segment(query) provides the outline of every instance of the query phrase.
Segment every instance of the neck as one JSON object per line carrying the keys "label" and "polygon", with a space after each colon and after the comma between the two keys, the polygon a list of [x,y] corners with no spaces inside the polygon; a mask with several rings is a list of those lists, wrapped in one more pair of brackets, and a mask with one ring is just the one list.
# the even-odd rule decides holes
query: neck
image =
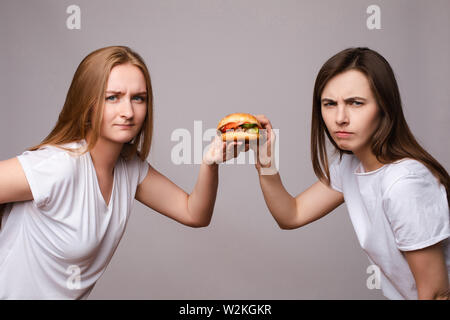
{"label": "neck", "polygon": [[[95,145],[91,151],[90,149],[90,154],[95,168],[98,173],[103,174],[109,174],[113,175],[114,168],[123,146],[123,144],[115,142],[99,137]],[[86,142],[89,143],[89,134],[86,138]]]}
{"label": "neck", "polygon": [[355,155],[360,161],[366,173],[367,172],[373,171],[383,166],[384,164],[378,161],[375,155],[368,149],[363,149],[365,150],[353,151]]}

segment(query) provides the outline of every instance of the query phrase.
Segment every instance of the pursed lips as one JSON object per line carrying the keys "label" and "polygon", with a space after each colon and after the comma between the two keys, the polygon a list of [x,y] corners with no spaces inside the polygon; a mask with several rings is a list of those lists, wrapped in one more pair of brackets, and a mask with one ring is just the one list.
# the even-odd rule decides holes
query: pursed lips
{"label": "pursed lips", "polygon": [[353,134],[352,132],[340,131],[336,131],[335,133],[337,137],[342,138],[346,138],[352,135]]}
{"label": "pursed lips", "polygon": [[134,126],[134,124],[118,124],[114,125],[117,126],[121,128],[130,128]]}

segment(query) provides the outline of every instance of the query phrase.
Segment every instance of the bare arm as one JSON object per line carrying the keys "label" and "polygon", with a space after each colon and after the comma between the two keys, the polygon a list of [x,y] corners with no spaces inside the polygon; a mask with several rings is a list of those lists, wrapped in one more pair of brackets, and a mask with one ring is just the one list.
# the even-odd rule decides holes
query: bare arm
{"label": "bare arm", "polygon": [[269,210],[281,229],[294,229],[308,224],[323,217],[343,203],[344,199],[342,193],[334,190],[319,181],[318,181],[306,190],[294,198],[287,192],[282,184],[279,173],[274,175],[260,175],[260,183],[264,198]]}
{"label": "bare arm", "polygon": [[22,201],[33,200],[32,193],[24,172],[20,163],[17,157],[2,161],[0,161],[0,204],[12,202]]}
{"label": "bare arm", "polygon": [[137,189],[135,198],[142,203],[160,213],[185,225],[193,227],[204,227],[209,225],[211,218],[215,202],[218,183],[218,164],[209,165],[202,163],[198,179],[193,191],[190,195],[183,190],[163,175],[150,166],[146,177]]}
{"label": "bare arm", "polygon": [[303,226],[323,217],[344,202],[343,194],[333,189],[320,181],[318,181],[306,190],[294,198],[287,192],[282,183],[280,175],[276,171],[275,160],[271,155],[272,145],[275,141],[275,136],[270,121],[263,115],[258,115],[257,118],[265,130],[265,137],[264,141],[257,151],[257,160],[255,166],[258,172],[260,184],[267,207],[278,224],[283,229],[294,229]]}
{"label": "bare arm", "polygon": [[450,290],[447,267],[445,261],[444,254],[441,243],[439,243],[423,249],[403,252],[415,279],[418,295],[418,299],[437,299],[450,300]]}
{"label": "bare arm", "polygon": [[137,189],[135,198],[142,203],[164,215],[177,221],[185,225],[193,227],[204,227],[209,225],[212,216],[215,203],[218,185],[218,167],[220,163],[237,156],[244,146],[242,142],[222,142],[221,137],[216,137],[205,155],[203,163],[201,165],[200,170],[196,184],[191,194],[187,193],[167,178],[150,166],[146,177]]}

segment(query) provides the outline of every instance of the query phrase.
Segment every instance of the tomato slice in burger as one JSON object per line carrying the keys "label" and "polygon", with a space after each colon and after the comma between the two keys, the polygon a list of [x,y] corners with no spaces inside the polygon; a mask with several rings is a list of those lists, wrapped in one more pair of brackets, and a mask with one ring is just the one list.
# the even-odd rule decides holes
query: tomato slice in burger
{"label": "tomato slice in burger", "polygon": [[238,125],[238,123],[236,122],[232,122],[228,123],[221,128],[221,131],[224,132],[231,129],[235,129]]}

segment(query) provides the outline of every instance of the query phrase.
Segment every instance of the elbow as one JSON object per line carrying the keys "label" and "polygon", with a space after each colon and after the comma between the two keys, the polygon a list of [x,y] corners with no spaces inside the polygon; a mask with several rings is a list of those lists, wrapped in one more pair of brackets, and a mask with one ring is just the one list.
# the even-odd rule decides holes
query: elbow
{"label": "elbow", "polygon": [[296,229],[296,227],[285,225],[279,225],[281,224],[278,225],[281,230],[291,230]]}
{"label": "elbow", "polygon": [[206,221],[208,222],[197,222],[189,224],[190,227],[195,228],[204,228],[209,226],[210,225],[210,221]]}
{"label": "elbow", "polygon": [[276,221],[279,228],[279,229],[284,230],[290,230],[290,229],[287,225],[282,223],[278,221]]}
{"label": "elbow", "polygon": [[434,295],[434,300],[450,300],[450,288],[446,290],[438,293]]}
{"label": "elbow", "polygon": [[280,221],[276,221],[278,225],[281,230],[292,230],[298,228],[299,226],[291,224],[287,224]]}
{"label": "elbow", "polygon": [[418,291],[418,300],[450,300],[450,289],[448,289],[445,291],[423,292]]}
{"label": "elbow", "polygon": [[211,215],[207,215],[209,216],[207,218],[199,219],[191,219],[189,223],[187,225],[193,228],[204,228],[209,226],[211,222]]}
{"label": "elbow", "polygon": [[273,217],[281,230],[291,230],[296,229],[304,225],[304,224],[299,217],[300,216],[296,213],[299,212],[297,210],[295,201],[293,201],[293,206],[290,206],[290,208],[281,210],[269,209]]}
{"label": "elbow", "polygon": [[289,218],[291,219],[283,219],[285,220],[275,218],[275,215],[272,214],[275,219],[276,222],[281,230],[291,230],[296,229],[304,225],[300,223],[297,221],[297,219]]}

